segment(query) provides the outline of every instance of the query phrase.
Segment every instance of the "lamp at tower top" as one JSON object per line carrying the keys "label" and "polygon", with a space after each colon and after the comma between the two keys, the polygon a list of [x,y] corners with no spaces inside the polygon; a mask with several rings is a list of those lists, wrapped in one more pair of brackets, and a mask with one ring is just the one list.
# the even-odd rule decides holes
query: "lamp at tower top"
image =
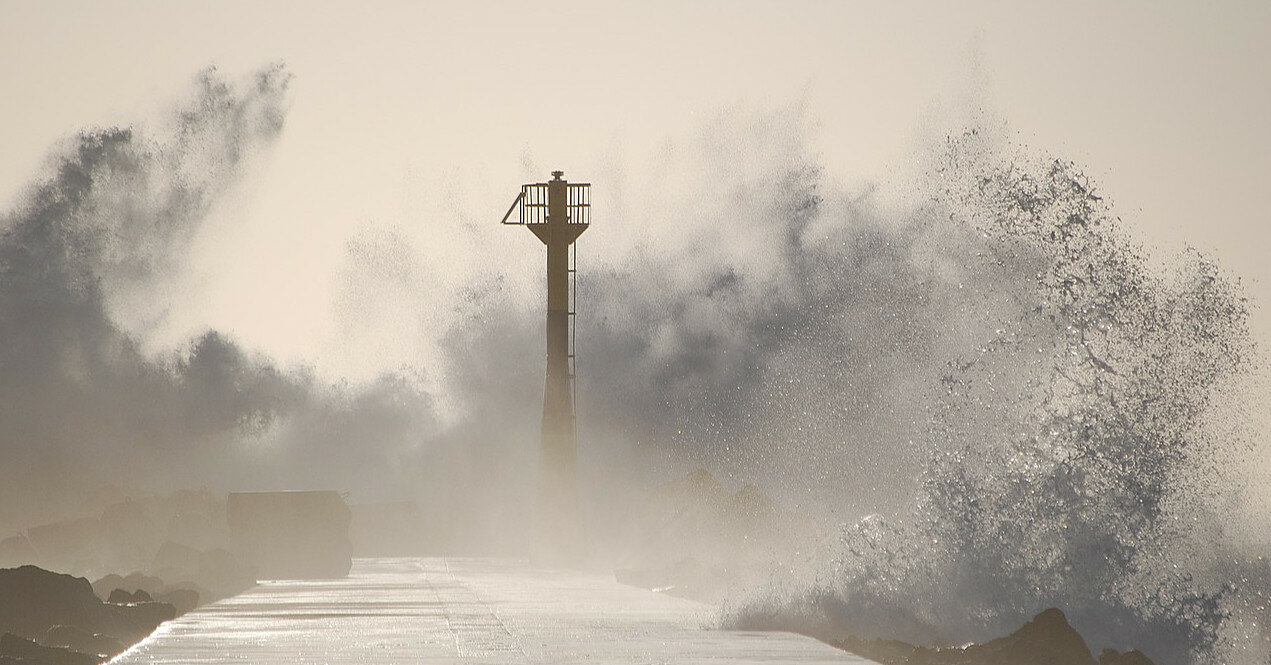
{"label": "lamp at tower top", "polygon": [[551,172],[553,179],[547,182],[526,184],[522,186],[521,192],[515,199],[502,220],[502,224],[518,224],[532,227],[544,224],[565,224],[573,228],[574,238],[581,234],[590,224],[590,183],[571,183],[563,179],[564,171],[557,170]]}

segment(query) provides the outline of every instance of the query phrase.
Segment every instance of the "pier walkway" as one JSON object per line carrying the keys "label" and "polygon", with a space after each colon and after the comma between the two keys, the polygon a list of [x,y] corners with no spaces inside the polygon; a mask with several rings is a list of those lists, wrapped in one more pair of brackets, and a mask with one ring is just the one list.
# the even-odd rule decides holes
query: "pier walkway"
{"label": "pier walkway", "polygon": [[146,663],[287,665],[306,664],[343,665],[465,663],[498,664],[575,664],[869,663],[810,638],[787,633],[727,631],[715,628],[716,611],[712,606],[620,585],[609,576],[573,571],[534,568],[523,562],[493,559],[357,559],[348,579],[266,582],[238,596],[205,606],[164,625],[153,635],[111,662],[122,664]]}

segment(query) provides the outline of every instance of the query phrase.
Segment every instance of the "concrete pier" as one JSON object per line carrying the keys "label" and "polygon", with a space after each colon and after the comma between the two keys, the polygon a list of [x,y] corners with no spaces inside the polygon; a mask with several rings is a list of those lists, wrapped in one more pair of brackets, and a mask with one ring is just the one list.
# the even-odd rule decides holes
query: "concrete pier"
{"label": "concrete pier", "polygon": [[399,559],[357,559],[348,579],[268,581],[244,594],[203,607],[162,626],[154,635],[111,662],[123,664],[150,663],[289,665],[304,663],[333,665],[426,663],[553,664],[850,663],[870,663],[807,637],[786,633],[725,631],[715,628],[716,611],[712,606],[620,585],[609,576],[559,569],[543,569],[513,560],[403,558]]}

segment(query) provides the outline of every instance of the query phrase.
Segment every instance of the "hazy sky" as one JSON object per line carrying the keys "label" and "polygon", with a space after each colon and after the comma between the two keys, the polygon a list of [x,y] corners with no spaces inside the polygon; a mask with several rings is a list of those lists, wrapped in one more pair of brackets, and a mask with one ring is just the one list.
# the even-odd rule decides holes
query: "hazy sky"
{"label": "hazy sky", "polygon": [[[4,139],[0,157],[0,199],[7,207],[38,171],[51,145],[83,127],[150,122],[188,94],[195,73],[212,64],[231,78],[281,60],[294,76],[286,132],[241,195],[216,212],[226,222],[201,243],[184,281],[172,287],[172,310],[156,336],[177,344],[195,329],[212,325],[281,358],[355,374],[377,360],[342,360],[333,333],[332,305],[346,241],[372,225],[390,226],[429,242],[440,242],[458,222],[496,224],[520,184],[560,167],[576,179],[593,179],[599,165],[619,163],[632,177],[657,168],[655,150],[722,112],[801,108],[813,130],[810,144],[831,179],[852,186],[903,173],[918,145],[983,107],[1019,141],[1083,164],[1148,246],[1197,245],[1246,280],[1264,309],[1271,300],[1271,232],[1261,195],[1271,171],[1271,39],[1271,10],[1266,3],[1021,3],[762,2],[588,3],[349,2],[0,2],[0,112]],[[485,256],[534,251],[527,238],[516,237]],[[1271,312],[1254,316],[1261,339],[1271,340]],[[595,198],[603,206],[607,183],[596,182]]]}

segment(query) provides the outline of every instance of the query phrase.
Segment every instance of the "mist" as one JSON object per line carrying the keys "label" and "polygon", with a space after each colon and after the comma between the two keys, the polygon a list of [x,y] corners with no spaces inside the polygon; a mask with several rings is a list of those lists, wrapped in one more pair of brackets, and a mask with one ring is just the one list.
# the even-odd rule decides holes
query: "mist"
{"label": "mist", "polygon": [[389,470],[382,460],[393,450],[410,446],[431,419],[430,400],[406,376],[388,376],[353,388],[323,383],[303,368],[284,369],[224,333],[207,329],[180,347],[148,353],[145,321],[162,322],[165,289],[178,277],[210,214],[249,178],[258,159],[283,130],[290,73],[274,65],[236,81],[209,69],[196,78],[190,94],[156,127],[84,129],[54,149],[43,172],[5,216],[0,241],[4,351],[0,358],[4,455],[2,523],[10,529],[83,511],[102,486],[151,490],[206,486],[218,488],[345,485],[338,468],[356,468],[370,454],[377,474]]}
{"label": "mist", "polygon": [[[892,585],[910,570],[914,583],[950,576],[948,594],[962,602],[979,579],[968,562],[939,547],[910,551],[933,538],[1000,555],[1002,569],[1029,570],[1056,550],[1085,566],[1101,550],[1036,542],[1017,558],[1002,531],[1018,464],[1064,465],[1020,443],[1078,411],[1087,416],[1106,408],[1107,395],[1073,379],[1062,399],[1036,402],[1063,372],[1094,372],[1063,324],[1088,303],[1054,303],[1045,277],[1055,264],[1087,283],[1100,277],[1100,297],[1090,297],[1120,326],[1089,358],[1137,363],[1136,385],[1118,387],[1144,403],[1157,390],[1170,399],[1128,428],[1134,445],[1112,449],[1077,448],[1077,455],[1158,463],[1141,488],[1128,472],[1081,471],[1115,487],[1108,505],[1065,497],[1082,524],[1125,508],[1117,500],[1152,504],[1141,514],[1148,525],[1125,526],[1145,557],[1089,569],[1113,576],[1183,562],[1214,579],[1217,554],[1193,551],[1208,533],[1215,553],[1239,553],[1240,529],[1156,528],[1177,517],[1212,525],[1220,508],[1244,502],[1256,478],[1232,479],[1213,490],[1214,476],[1191,470],[1237,469],[1260,453],[1262,442],[1218,428],[1220,409],[1250,398],[1238,382],[1255,359],[1239,285],[1218,262],[1191,254],[1159,260],[1139,250],[1078,168],[1042,150],[1008,141],[1002,123],[973,117],[968,124],[936,130],[916,147],[912,170],[893,180],[845,185],[823,171],[809,137],[814,120],[801,105],[723,110],[650,155],[600,157],[593,172],[577,174],[605,192],[580,243],[578,418],[584,512],[598,551],[615,557],[623,519],[654,486],[705,468],[732,486],[752,483],[810,532],[820,548],[788,581],[784,606],[805,610],[826,595],[879,603],[878,588],[921,609],[894,607],[920,638],[951,606],[916,601],[911,588]],[[104,485],[157,491],[206,486],[215,490],[336,488],[358,501],[412,500],[420,505],[433,547],[443,553],[522,554],[532,495],[542,392],[543,296],[538,243],[518,229],[496,228],[502,210],[520,183],[480,183],[459,188],[440,209],[411,210],[424,232],[367,222],[346,243],[331,307],[339,347],[350,356],[334,363],[375,368],[335,379],[315,364],[288,365],[253,349],[231,332],[205,328],[178,346],[155,345],[181,294],[173,292],[211,223],[241,196],[286,127],[291,75],[279,64],[240,78],[200,72],[184,100],[161,123],[84,130],[55,146],[45,167],[3,219],[0,239],[0,528],[11,529],[83,512]],[[1151,613],[1148,599],[1083,595],[1073,590],[1094,581],[1063,567],[1046,568],[1059,580],[1043,592],[993,588],[952,635],[984,635],[1034,610],[1032,600],[1084,602],[1090,626],[1110,617],[1128,634],[1147,639],[1188,619]],[[1064,245],[1029,214],[1116,229]],[[1250,622],[1206,581],[1198,591],[1188,581],[1159,589],[1168,599],[1193,593]],[[873,551],[904,552],[900,569],[848,554],[863,537]],[[1222,641],[1215,633],[1163,651],[1176,663]],[[1028,505],[1046,540],[1064,529],[1044,520],[1048,494]],[[757,546],[779,560],[789,553],[779,534],[756,535]],[[1084,183],[1042,201],[1037,182]],[[522,233],[523,252],[494,255],[512,242],[494,235]],[[1262,572],[1241,603],[1265,594]]]}

